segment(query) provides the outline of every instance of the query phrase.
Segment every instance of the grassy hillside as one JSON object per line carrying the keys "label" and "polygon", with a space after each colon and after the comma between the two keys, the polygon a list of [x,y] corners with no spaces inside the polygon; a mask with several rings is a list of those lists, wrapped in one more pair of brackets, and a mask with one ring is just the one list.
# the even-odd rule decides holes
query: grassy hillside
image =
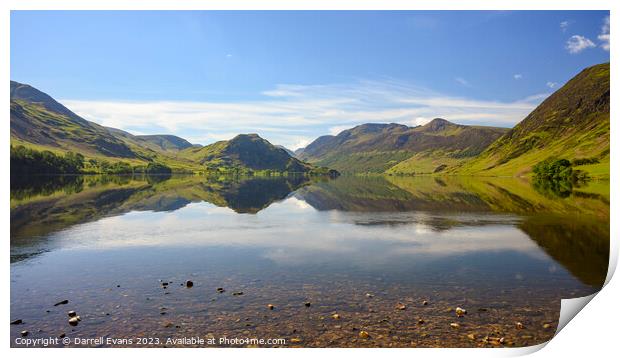
{"label": "grassy hillside", "polygon": [[[229,141],[221,141],[205,147],[194,145],[182,138],[171,135],[150,135],[136,136],[118,129],[105,127],[81,118],[48,95],[30,86],[11,81],[11,125],[12,167],[19,169],[19,173],[37,174],[40,167],[47,173],[74,173],[76,166],[68,165],[75,153],[79,153],[78,171],[88,173],[125,173],[166,172],[171,170],[175,172],[200,172],[211,171],[243,173],[260,171],[319,174],[331,174],[327,168],[317,168],[292,157],[287,150],[275,146],[255,134],[237,136]],[[55,168],[55,163],[62,164],[63,168]]]}
{"label": "grassy hillside", "polygon": [[183,158],[179,158],[174,154],[157,146],[147,139],[141,138],[120,130],[105,127],[81,118],[48,95],[30,86],[11,81],[11,107],[10,112],[11,146],[22,146],[39,151],[49,151],[57,155],[62,156],[68,152],[81,153],[87,160],[86,171],[98,170],[101,164],[105,165],[119,163],[131,167],[141,166],[145,167],[150,163],[162,163],[178,171],[193,170],[200,170],[199,165]]}
{"label": "grassy hillside", "polygon": [[[435,157],[443,157],[447,160],[467,158],[476,155],[485,149],[488,145],[507,131],[507,129],[490,127],[458,125],[438,118],[423,126],[411,127],[398,124],[364,124],[342,132],[336,136],[324,136],[317,139],[298,154],[301,159],[347,172],[368,172],[381,173],[416,155],[424,154]],[[415,162],[409,162],[392,171],[407,172],[417,172],[421,170]],[[427,169],[425,165],[424,171],[432,172],[438,165]]]}
{"label": "grassy hillside", "polygon": [[138,138],[138,139],[156,146],[161,150],[168,151],[177,151],[193,147],[191,143],[184,139],[177,136],[171,135],[139,135],[134,137]]}
{"label": "grassy hillside", "polygon": [[520,176],[530,173],[534,165],[550,157],[570,159],[593,159],[599,163],[576,167],[596,177],[609,178],[610,108],[610,64],[606,63],[590,67],[584,70],[548,98],[521,122],[494,143],[478,157],[464,163],[459,163],[448,171],[460,174]]}
{"label": "grassy hillside", "polygon": [[276,147],[256,134],[241,134],[228,141],[221,141],[199,148],[189,148],[181,152],[183,156],[199,163],[209,170],[232,171],[265,171],[286,172],[307,173],[313,170],[314,167],[297,159],[290,156],[286,150]]}

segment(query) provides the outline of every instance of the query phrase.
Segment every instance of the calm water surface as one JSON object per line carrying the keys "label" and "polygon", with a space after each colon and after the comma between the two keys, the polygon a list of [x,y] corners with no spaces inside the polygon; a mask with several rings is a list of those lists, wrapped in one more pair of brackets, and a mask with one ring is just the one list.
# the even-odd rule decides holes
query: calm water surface
{"label": "calm water surface", "polygon": [[[92,176],[40,178],[34,182],[13,177],[11,191],[11,320],[21,319],[23,324],[11,326],[11,346],[22,330],[29,330],[28,337],[133,338],[132,347],[139,337],[159,338],[162,347],[170,337],[235,338],[286,338],[286,346],[332,347],[401,346],[523,346],[541,343],[553,337],[562,299],[592,294],[601,287],[607,271],[609,244],[609,182],[599,182],[558,192],[518,179],[428,178],[342,178],[317,182],[298,177],[241,179],[211,178],[195,176],[137,178]],[[82,318],[77,326],[68,325],[67,311],[75,310]],[[468,310],[464,317],[456,317],[455,306]],[[66,298],[68,304],[53,306]],[[94,340],[90,346],[106,345]],[[194,287],[182,285],[190,279]]]}

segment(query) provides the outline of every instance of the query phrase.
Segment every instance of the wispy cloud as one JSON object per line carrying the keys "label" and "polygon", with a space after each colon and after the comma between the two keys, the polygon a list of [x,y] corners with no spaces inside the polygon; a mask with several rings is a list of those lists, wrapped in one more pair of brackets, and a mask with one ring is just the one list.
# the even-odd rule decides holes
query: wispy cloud
{"label": "wispy cloud", "polygon": [[522,79],[523,75],[522,77],[522,74],[514,74],[513,77],[515,80],[519,80]]}
{"label": "wispy cloud", "polygon": [[567,20],[565,21],[561,21],[559,25],[562,32],[566,32],[570,24],[571,23]]}
{"label": "wispy cloud", "polygon": [[471,84],[465,79],[461,77],[456,77],[455,80],[458,83],[466,87],[471,87]]}
{"label": "wispy cloud", "polygon": [[610,49],[610,17],[608,16],[604,18],[602,28],[601,27],[601,32],[598,36],[598,40],[601,41],[600,47],[607,51],[611,50]]}
{"label": "wispy cloud", "polygon": [[576,54],[581,52],[588,48],[597,47],[591,40],[586,37],[579,35],[573,35],[567,40],[566,45],[566,49],[572,54]]}
{"label": "wispy cloud", "polygon": [[550,88],[554,88],[558,85],[557,84],[556,82],[552,82],[550,81],[546,83],[546,86]]}
{"label": "wispy cloud", "polygon": [[438,116],[459,123],[503,126],[510,127],[525,117],[547,94],[542,94],[511,102],[473,100],[469,98],[449,96],[421,87],[393,80],[379,81],[359,81],[354,83],[318,85],[279,85],[272,89],[264,92],[261,99],[232,102],[139,101],[101,100],[60,100],[66,106],[85,118],[107,126],[118,128],[134,133],[168,133],[178,135],[195,143],[208,144],[217,140],[228,139],[239,133],[258,133],[275,144],[281,144],[293,149],[304,146],[316,137],[368,122],[384,123],[395,122],[410,125],[423,124]]}

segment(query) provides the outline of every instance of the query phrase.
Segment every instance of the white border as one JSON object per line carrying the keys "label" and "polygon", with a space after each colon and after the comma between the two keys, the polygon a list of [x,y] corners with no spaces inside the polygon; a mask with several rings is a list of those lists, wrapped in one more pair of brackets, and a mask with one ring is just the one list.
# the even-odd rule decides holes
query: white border
{"label": "white border", "polygon": [[[234,10],[238,9],[253,10],[487,10],[611,10],[611,28],[615,29],[619,22],[616,13],[619,1],[587,0],[520,0],[468,0],[403,1],[391,0],[376,1],[364,0],[291,0],[287,1],[267,0],[231,0],[225,1],[175,0],[135,0],[131,1],[111,0],[6,0],[0,2],[0,41],[2,69],[0,83],[8,83],[10,78],[9,50],[10,10],[160,10]],[[617,328],[620,323],[616,323],[620,302],[620,286],[617,279],[609,282],[617,265],[619,229],[618,205],[615,199],[618,195],[618,187],[611,185],[611,248],[610,271],[607,278],[608,284],[577,317],[541,350],[535,354],[541,357],[567,357],[580,355],[605,356],[616,351]],[[294,354],[304,356],[319,354],[338,355],[372,356],[389,354],[394,356],[419,355],[438,357],[454,356],[469,357],[508,355],[512,356],[533,353],[546,345],[535,347],[497,350],[493,349],[325,349],[318,350],[306,349],[290,350],[256,349],[182,349],[173,352],[191,356],[218,355],[240,355],[265,356]],[[2,257],[2,267],[5,289],[2,296],[4,322],[3,331],[5,353],[23,356],[38,355],[41,351],[24,349],[9,351],[10,273],[9,256],[10,246],[9,181],[8,170],[4,169],[4,174],[0,179],[3,190],[2,222],[5,253]],[[611,128],[611,180],[619,177],[620,164],[617,158],[618,127],[612,119]],[[4,143],[2,147],[1,168],[8,168],[10,130],[8,110],[5,106],[5,116],[2,122]],[[611,40],[611,59],[612,65],[611,93],[619,93],[616,55],[619,43],[614,35]],[[144,353],[156,356],[164,356],[168,351],[157,349],[132,349],[116,349],[112,354],[126,356]],[[73,350],[69,354],[86,354],[101,357],[111,354],[108,349],[88,349],[87,351]],[[67,352],[55,349],[45,351],[46,356],[66,356]],[[0,90],[5,103],[9,103],[9,85]],[[611,118],[616,118],[617,102],[612,95]]]}

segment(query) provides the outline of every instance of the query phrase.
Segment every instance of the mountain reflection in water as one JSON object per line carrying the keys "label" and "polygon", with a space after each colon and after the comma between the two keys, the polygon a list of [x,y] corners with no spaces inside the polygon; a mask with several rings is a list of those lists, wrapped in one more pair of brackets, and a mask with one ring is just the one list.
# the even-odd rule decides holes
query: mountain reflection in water
{"label": "mountain reflection in water", "polygon": [[[135,212],[175,212],[191,204],[204,202],[218,207],[231,209],[238,214],[259,214],[274,203],[286,201],[288,207],[299,207],[329,214],[312,224],[315,231],[314,244],[326,243],[354,246],[353,241],[362,240],[369,232],[362,231],[341,242],[333,238],[341,234],[336,228],[321,228],[321,220],[369,228],[376,227],[403,226],[402,231],[377,231],[374,242],[364,244],[362,251],[377,245],[391,245],[396,252],[405,253],[416,249],[397,244],[403,237],[393,238],[394,233],[413,232],[423,242],[425,230],[430,230],[428,248],[419,243],[417,250],[449,253],[451,249],[463,252],[499,248],[508,241],[482,239],[485,230],[477,230],[455,248],[438,243],[440,232],[464,234],[467,228],[514,227],[585,284],[595,287],[601,286],[606,274],[609,254],[609,220],[608,183],[592,183],[591,192],[576,192],[568,198],[553,198],[535,191],[528,181],[518,179],[430,178],[377,177],[371,178],[345,177],[334,180],[310,181],[305,177],[208,178],[199,176],[145,177],[114,176],[74,176],[70,177],[42,177],[35,181],[11,180],[11,261],[16,262],[54,249],[59,243],[54,234],[78,225]],[[266,230],[261,238],[260,225],[243,216],[233,221],[228,214],[224,220],[210,223],[215,233],[227,220],[241,227],[255,225],[252,245],[308,245],[306,238],[288,243],[280,241],[277,233]],[[277,213],[279,219],[272,223],[293,234],[301,216],[289,208],[287,212]],[[192,218],[180,219],[179,226],[168,228],[178,234],[175,242],[201,241],[188,233]],[[211,244],[243,244],[234,234]],[[160,240],[154,232],[147,239],[152,245]],[[304,248],[295,255],[305,250],[312,256],[320,253]],[[143,233],[148,234],[151,223],[146,222]],[[108,244],[115,242],[115,238],[107,237]],[[139,235],[139,222],[134,224]]]}

